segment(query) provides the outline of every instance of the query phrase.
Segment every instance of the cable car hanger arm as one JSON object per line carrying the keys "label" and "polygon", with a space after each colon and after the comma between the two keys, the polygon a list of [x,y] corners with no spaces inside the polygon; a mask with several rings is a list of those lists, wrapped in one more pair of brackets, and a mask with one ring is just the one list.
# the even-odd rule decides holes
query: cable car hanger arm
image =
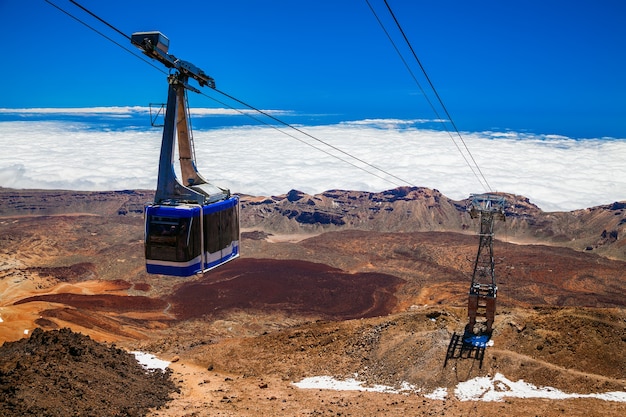
{"label": "cable car hanger arm", "polygon": [[[169,39],[160,32],[156,31],[150,32],[136,32],[131,35],[131,43],[141,50],[147,56],[157,60],[170,69],[175,69],[190,78],[196,80],[201,87],[207,86],[213,89],[216,88],[214,79],[208,75],[201,69],[190,62],[180,59],[168,53],[169,43]],[[186,84],[186,88],[199,92]]]}

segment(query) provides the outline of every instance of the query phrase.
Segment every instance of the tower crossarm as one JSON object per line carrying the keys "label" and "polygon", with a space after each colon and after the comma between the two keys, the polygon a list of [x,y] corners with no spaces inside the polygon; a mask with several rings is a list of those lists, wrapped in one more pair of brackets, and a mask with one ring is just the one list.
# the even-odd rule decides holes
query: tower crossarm
{"label": "tower crossarm", "polygon": [[203,70],[199,68],[190,62],[180,59],[168,53],[169,47],[169,39],[159,31],[151,32],[137,32],[132,34],[131,38],[131,42],[137,47],[146,55],[151,58],[156,59],[168,68],[177,70],[188,77],[196,80],[201,87],[207,86],[215,90],[215,80],[206,74]]}

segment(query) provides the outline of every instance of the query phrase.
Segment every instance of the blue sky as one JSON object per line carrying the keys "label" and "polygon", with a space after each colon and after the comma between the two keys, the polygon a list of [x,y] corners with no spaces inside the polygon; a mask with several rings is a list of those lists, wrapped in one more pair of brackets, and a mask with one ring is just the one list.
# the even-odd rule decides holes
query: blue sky
{"label": "blue sky", "polygon": [[[573,138],[626,137],[626,2],[619,0],[569,1],[443,1],[387,0],[460,131],[496,130],[566,135]],[[222,1],[110,1],[80,0],[82,4],[124,32],[159,30],[170,38],[170,53],[192,62],[216,79],[218,88],[259,108],[288,110],[303,114],[334,114],[347,121],[368,118],[435,118],[433,113],[372,14],[365,0],[267,1],[238,0]],[[0,33],[3,44],[3,64],[0,68],[3,85],[0,107],[77,107],[143,105],[165,101],[166,87],[164,75],[41,0],[0,0]],[[430,91],[389,16],[382,0],[369,0],[429,95]],[[130,49],[128,41],[65,0],[51,0]],[[222,107],[204,96],[190,95],[192,107]]]}

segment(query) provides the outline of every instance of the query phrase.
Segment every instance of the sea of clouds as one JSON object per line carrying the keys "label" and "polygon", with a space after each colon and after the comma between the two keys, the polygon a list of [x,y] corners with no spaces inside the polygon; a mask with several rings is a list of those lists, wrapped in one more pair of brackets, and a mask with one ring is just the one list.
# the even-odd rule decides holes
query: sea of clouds
{"label": "sea of clouds", "polygon": [[[298,126],[299,131],[282,126],[246,125],[195,129],[194,135],[197,163],[200,172],[213,183],[237,193],[268,196],[287,193],[292,188],[311,194],[333,189],[380,191],[407,184],[437,189],[450,198],[463,199],[476,192],[502,191],[526,196],[545,211],[573,210],[626,200],[626,138],[603,138],[575,139],[559,136],[504,132],[481,132],[463,133],[462,138],[442,131],[420,127],[419,121],[385,119],[353,121],[311,126]],[[142,127],[112,128],[92,123],[89,114],[107,114],[113,118],[145,112],[145,108],[121,107],[73,110],[85,117],[48,118],[55,111],[44,109],[0,110],[3,117],[0,122],[0,186],[9,188],[94,190],[155,189],[161,138],[161,130]],[[216,114],[227,115],[232,111],[196,111],[200,118]]]}

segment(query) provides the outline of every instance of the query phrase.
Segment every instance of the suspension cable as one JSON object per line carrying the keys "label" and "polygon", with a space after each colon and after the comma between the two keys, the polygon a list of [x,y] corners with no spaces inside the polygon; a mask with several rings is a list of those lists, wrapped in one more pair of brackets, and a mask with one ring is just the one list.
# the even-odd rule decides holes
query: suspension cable
{"label": "suspension cable", "polygon": [[[464,139],[431,80],[426,71],[394,13],[387,1],[383,0],[398,29],[402,35],[414,58],[421,70],[430,87],[449,121],[464,147],[472,162],[468,160],[464,153],[456,142],[452,134],[443,121],[442,125],[455,145],[457,149],[478,181],[487,191],[491,191],[490,185],[468,147]],[[374,15],[379,24],[392,44],[397,53],[425,98],[438,119],[442,119],[433,105],[424,92],[424,90],[413,73],[391,37],[368,0],[365,0],[368,6]]]}
{"label": "suspension cable", "polygon": [[130,41],[131,41],[131,37],[130,37],[118,29],[87,9],[78,3],[74,0],[70,0],[71,4],[72,3],[95,18],[109,27],[124,37],[125,37]]}
{"label": "suspension cable", "polygon": [[[136,54],[135,52],[109,37],[104,34],[88,24],[49,0],[43,0],[49,4],[76,21],[103,37],[132,55],[141,60],[166,75],[169,73],[165,71],[160,67],[155,65],[150,61],[141,56]],[[76,4],[74,1],[71,2]]]}
{"label": "suspension cable", "polygon": [[374,8],[373,8],[368,0],[366,2],[377,21],[409,73],[435,115],[438,121],[439,121],[468,166],[481,185],[485,187],[473,166],[467,158],[447,127],[444,120],[439,114],[437,109],[429,98],[409,65],[402,54],[391,36],[380,19]]}
{"label": "suspension cable", "polygon": [[[217,92],[267,117],[284,126],[294,130],[312,139],[361,163],[400,181],[411,186],[416,186],[411,183],[387,171],[351,154],[312,135],[306,132],[301,129],[281,120],[274,116],[226,93],[216,88]],[[363,169],[355,164],[350,164],[360,169]],[[335,157],[345,162],[348,162],[336,156]],[[389,180],[387,180],[395,185],[399,185]],[[370,171],[365,170],[365,172],[372,174]],[[305,144],[309,142],[301,141]],[[331,153],[325,152],[331,155]]]}
{"label": "suspension cable", "polygon": [[[412,183],[343,150],[306,132],[301,129],[281,120],[267,112],[259,109],[225,92],[218,89],[213,89],[218,93],[264,116],[280,124],[312,139],[370,168],[387,176],[383,176],[375,172],[370,171],[358,165],[328,151],[316,146],[289,133],[271,124],[233,107],[202,92],[200,94],[225,106],[274,129],[315,149],[376,177],[397,186],[407,185],[417,187]],[[101,36],[138,58],[147,63],[154,68],[167,75],[168,73],[162,69],[104,34],[49,0],[44,0],[48,3]],[[88,10],[73,0],[69,0],[74,4],[120,34],[130,40],[131,38],[115,27]],[[389,177],[396,179],[400,183],[390,180]]]}
{"label": "suspension cable", "polygon": [[[202,92],[200,94],[214,101],[258,122],[300,142],[317,150],[341,161],[365,172],[369,174],[399,187],[405,185],[416,187],[416,186],[407,181],[386,172],[386,171],[364,162],[363,163],[391,176],[396,178],[405,184],[399,184],[374,172],[369,171],[363,167],[340,157],[322,148],[316,146],[286,131],[281,129],[275,125],[269,123],[248,113],[234,107]],[[272,116],[266,112],[246,104],[243,104],[254,111],[276,120],[281,123],[314,139],[319,141],[319,139],[300,130]],[[352,158],[360,161],[358,158],[354,157],[348,153],[345,153]],[[327,144],[327,146],[332,147],[332,145]],[[225,93],[218,91],[222,94],[226,94]]]}

